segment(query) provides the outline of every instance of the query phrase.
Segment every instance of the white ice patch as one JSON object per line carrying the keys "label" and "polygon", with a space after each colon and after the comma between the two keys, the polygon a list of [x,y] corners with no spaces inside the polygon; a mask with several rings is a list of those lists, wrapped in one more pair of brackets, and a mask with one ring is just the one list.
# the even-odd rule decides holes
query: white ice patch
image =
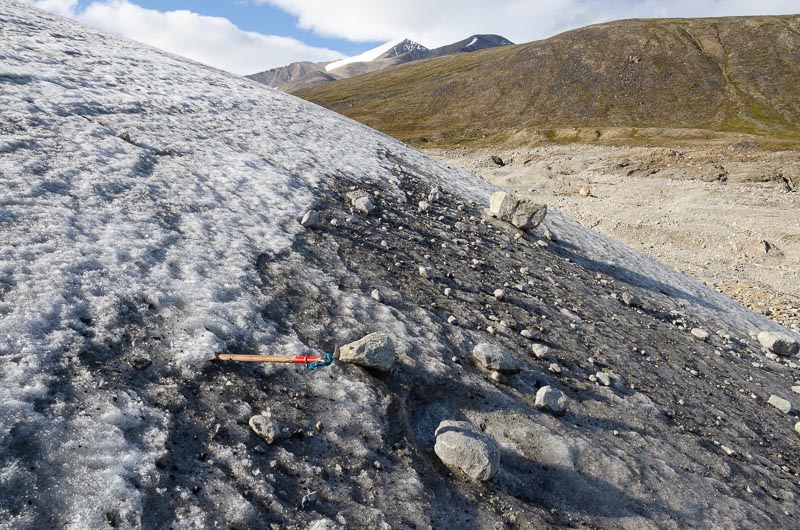
{"label": "white ice patch", "polygon": [[331,71],[346,65],[358,62],[369,62],[376,59],[402,42],[405,39],[402,38],[393,40],[356,56],[345,58],[329,63],[325,68],[327,72]]}

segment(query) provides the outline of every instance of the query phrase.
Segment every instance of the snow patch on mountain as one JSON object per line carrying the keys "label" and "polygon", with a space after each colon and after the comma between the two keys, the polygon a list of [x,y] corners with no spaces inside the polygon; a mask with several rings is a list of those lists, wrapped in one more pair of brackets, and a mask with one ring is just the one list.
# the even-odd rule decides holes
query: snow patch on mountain
{"label": "snow patch on mountain", "polygon": [[[361,62],[370,62],[382,57],[392,57],[417,50],[425,50],[425,47],[407,39],[401,38],[386,43],[356,56],[342,59],[328,64],[325,68],[327,72],[340,68],[349,64]],[[398,46],[398,50],[392,50]]]}

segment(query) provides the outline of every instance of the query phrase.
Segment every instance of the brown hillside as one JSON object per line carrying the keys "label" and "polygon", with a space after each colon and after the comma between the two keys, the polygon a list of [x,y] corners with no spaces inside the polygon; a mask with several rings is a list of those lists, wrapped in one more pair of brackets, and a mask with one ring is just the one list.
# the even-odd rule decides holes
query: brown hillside
{"label": "brown hillside", "polygon": [[746,133],[796,141],[800,135],[800,16],[691,19],[629,20],[587,27],[536,42],[406,64],[356,78],[338,81],[297,94],[410,143],[453,144],[463,142],[494,142],[538,132],[552,138],[559,134],[555,129],[588,128],[598,137],[623,129],[634,135],[636,128],[667,128]]}

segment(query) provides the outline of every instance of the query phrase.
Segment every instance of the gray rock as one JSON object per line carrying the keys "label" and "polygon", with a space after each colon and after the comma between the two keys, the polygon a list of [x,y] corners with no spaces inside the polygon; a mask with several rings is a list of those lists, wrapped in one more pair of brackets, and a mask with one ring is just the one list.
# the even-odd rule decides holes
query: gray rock
{"label": "gray rock", "polygon": [[496,299],[502,301],[505,297],[506,293],[503,289],[496,289],[493,294]]}
{"label": "gray rock", "polygon": [[489,481],[498,473],[500,464],[498,448],[494,442],[468,422],[450,421],[446,420],[441,422],[435,432],[436,440],[434,448],[435,453],[445,465],[462,471],[473,480],[482,481]]}
{"label": "gray rock", "polygon": [[550,349],[547,345],[539,343],[534,343],[531,347],[532,352],[536,358],[541,359],[545,358],[549,355]]}
{"label": "gray rock", "polygon": [[280,430],[278,424],[268,416],[260,415],[250,417],[249,424],[252,430],[269,444],[271,444],[280,439]]}
{"label": "gray rock", "polygon": [[640,298],[634,294],[629,292],[624,292],[622,295],[622,299],[623,303],[627,306],[636,308],[637,307],[641,307],[642,303]]}
{"label": "gray rock", "polygon": [[710,336],[709,332],[701,328],[695,328],[691,330],[691,332],[692,336],[698,340],[702,341],[706,341]]}
{"label": "gray rock", "polygon": [[377,289],[371,291],[371,298],[376,301],[378,302],[382,302],[382,297],[380,293]]}
{"label": "gray rock", "polygon": [[146,354],[142,352],[135,352],[129,356],[129,362],[133,368],[139,370],[143,370],[149,367],[152,363],[151,358]]}
{"label": "gray rock", "polygon": [[419,266],[418,270],[419,274],[422,278],[427,279],[429,280],[434,278],[436,275],[433,269],[429,267],[421,266]]}
{"label": "gray rock", "polygon": [[762,346],[768,349],[774,353],[781,356],[788,357],[797,354],[800,350],[800,346],[796,340],[787,334],[776,332],[765,332],[758,333],[758,340]]}
{"label": "gray rock", "polygon": [[496,371],[508,375],[519,373],[521,369],[519,362],[515,359],[509,351],[499,345],[488,343],[481,343],[474,348],[472,354],[474,359],[484,368],[489,371]]}
{"label": "gray rock", "polygon": [[786,414],[790,413],[792,409],[791,403],[787,400],[775,395],[771,395],[768,401],[768,403],[776,408],[782,412]]}
{"label": "gray rock", "polygon": [[320,226],[321,222],[319,213],[315,210],[311,210],[306,213],[301,220],[300,224],[306,228],[316,228]]}
{"label": "gray rock", "polygon": [[301,508],[306,508],[306,507],[315,505],[318,500],[319,496],[318,491],[314,491],[307,494],[302,498],[301,503]]}
{"label": "gray rock", "polygon": [[425,212],[429,211],[430,207],[430,204],[426,201],[419,201],[418,206],[418,211],[421,212]]}
{"label": "gray rock", "polygon": [[441,199],[442,195],[442,194],[438,187],[434,186],[435,187],[432,187],[428,195],[428,202],[432,203],[437,201]]}
{"label": "gray rock", "polygon": [[550,386],[544,386],[538,390],[536,395],[535,406],[540,409],[558,415],[564,415],[568,406],[568,399],[561,391]]}
{"label": "gray rock", "polygon": [[491,158],[492,162],[496,164],[496,165],[500,167],[504,167],[506,165],[504,160],[500,157],[496,155],[492,155]]}
{"label": "gray rock", "polygon": [[490,374],[490,379],[494,382],[500,384],[507,384],[508,382],[508,378],[504,375],[502,373],[498,372],[495,371]]}
{"label": "gray rock", "polygon": [[378,332],[366,336],[359,340],[348,344],[339,348],[338,354],[338,358],[341,362],[357,365],[382,371],[389,371],[395,360],[396,354],[393,342],[390,335],[384,332]]}
{"label": "gray rock", "polygon": [[597,372],[596,377],[597,381],[602,385],[607,387],[612,385],[611,384],[611,378],[608,373],[602,372]]}
{"label": "gray rock", "polygon": [[363,196],[358,198],[353,201],[353,205],[356,209],[358,211],[363,214],[368,215],[376,208],[371,198],[366,196]]}
{"label": "gray rock", "polygon": [[547,212],[547,206],[535,203],[515,197],[506,192],[499,191],[492,195],[490,203],[490,210],[491,214],[499,218],[512,224],[518,228],[527,230],[532,229],[539,225],[545,219]]}
{"label": "gray rock", "polygon": [[800,422],[797,422],[795,426],[795,431],[798,436],[800,436]]}
{"label": "gray rock", "polygon": [[[306,530],[342,530],[342,526],[329,519],[323,519],[317,520],[309,524]],[[277,527],[280,528],[280,526]]]}

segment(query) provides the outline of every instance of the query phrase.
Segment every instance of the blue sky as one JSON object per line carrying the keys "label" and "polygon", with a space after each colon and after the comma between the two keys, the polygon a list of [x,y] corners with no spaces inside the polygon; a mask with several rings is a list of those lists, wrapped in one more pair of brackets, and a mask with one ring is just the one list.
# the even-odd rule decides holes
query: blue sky
{"label": "blue sky", "polygon": [[431,48],[456,42],[475,34],[492,33],[501,35],[516,43],[529,42],[582,26],[627,18],[731,16],[793,14],[800,13],[799,0],[376,0],[223,0],[201,1],[161,0],[22,0],[36,6],[110,32],[116,33],[224,70],[239,74],[250,74],[300,61],[326,62],[358,54],[393,39],[409,38]]}

